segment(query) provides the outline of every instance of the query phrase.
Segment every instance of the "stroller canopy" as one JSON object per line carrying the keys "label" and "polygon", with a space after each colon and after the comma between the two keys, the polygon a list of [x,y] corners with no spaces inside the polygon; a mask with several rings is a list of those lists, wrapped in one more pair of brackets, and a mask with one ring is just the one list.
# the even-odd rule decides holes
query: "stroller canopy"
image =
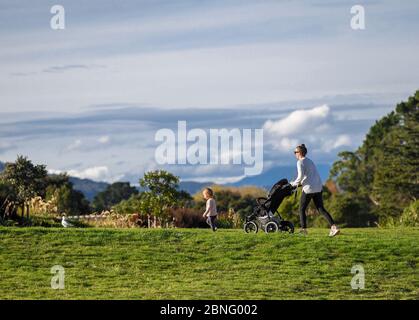
{"label": "stroller canopy", "polygon": [[289,197],[292,193],[292,188],[287,179],[282,179],[275,183],[271,189],[269,193],[267,198],[259,198],[258,203],[264,207],[268,211],[275,213],[282,202],[284,198]]}

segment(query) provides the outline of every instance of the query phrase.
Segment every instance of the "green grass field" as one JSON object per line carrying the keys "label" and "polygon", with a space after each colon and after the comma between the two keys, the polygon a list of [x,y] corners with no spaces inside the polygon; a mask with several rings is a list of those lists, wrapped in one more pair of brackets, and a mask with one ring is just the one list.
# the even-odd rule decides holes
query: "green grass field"
{"label": "green grass field", "polygon": [[[240,230],[219,230],[214,234],[210,230],[188,229],[92,229],[20,228],[0,228],[0,299],[7,299],[419,299],[419,278],[417,266],[419,254],[419,229],[343,229],[341,237],[327,238],[327,229],[310,229],[309,237],[285,234],[246,234]],[[363,264],[365,271],[365,289],[357,291],[351,288],[351,267],[356,264]],[[62,265],[65,269],[65,290],[52,290],[50,284],[52,275],[49,271],[53,265]]]}

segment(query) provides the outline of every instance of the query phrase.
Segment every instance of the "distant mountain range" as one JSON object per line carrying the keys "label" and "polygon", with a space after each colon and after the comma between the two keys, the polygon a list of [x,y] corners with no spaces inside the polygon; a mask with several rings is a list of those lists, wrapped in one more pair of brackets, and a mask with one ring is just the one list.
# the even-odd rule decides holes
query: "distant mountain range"
{"label": "distant mountain range", "polygon": [[[249,176],[244,178],[239,181],[234,183],[226,184],[227,185],[240,187],[241,186],[257,186],[262,188],[269,189],[278,181],[283,178],[290,180],[295,179],[297,174],[296,166],[278,166],[270,169],[257,176]],[[213,182],[203,182],[183,181],[179,183],[179,188],[193,194],[205,187],[214,184]],[[326,181],[329,175],[330,165],[326,164],[318,164],[317,168],[322,179],[322,181]]]}
{"label": "distant mountain range", "polygon": [[[279,166],[270,169],[257,176],[252,176],[246,177],[235,183],[225,184],[225,185],[241,187],[239,186],[250,186],[250,185],[259,187],[269,189],[278,181],[283,178],[290,180],[295,179],[297,174],[296,166]],[[196,193],[205,187],[213,185],[214,183],[209,181],[207,182],[181,181],[179,185],[179,189],[184,190],[192,194]],[[328,179],[329,173],[331,166],[327,164],[320,164],[316,166],[318,170],[323,182],[324,182]]]}
{"label": "distant mountain range", "polygon": [[179,184],[179,189],[182,190],[186,191],[192,195],[206,187],[213,185],[215,184],[212,182],[205,182],[185,181],[181,181]]}
{"label": "distant mountain range", "polygon": [[96,194],[97,194],[105,190],[109,185],[109,183],[103,182],[98,182],[88,179],[82,179],[74,177],[70,177],[70,181],[73,185],[74,189],[82,192],[89,201],[92,201]]}
{"label": "distant mountain range", "polygon": [[[246,186],[251,185],[269,189],[274,183],[283,178],[290,180],[294,179],[296,176],[296,166],[277,166],[279,167],[274,167],[266,171],[259,175],[246,177],[236,183],[226,184],[232,186]],[[99,182],[88,179],[81,179],[74,177],[70,177],[70,181],[73,183],[74,189],[81,191],[89,201],[92,201],[96,194],[105,190],[109,183],[103,182]],[[199,191],[204,187],[213,185],[214,183],[209,181],[207,182],[181,181],[178,189],[186,191],[191,194],[194,194]],[[317,165],[320,175],[323,181],[326,181],[329,175],[330,165],[324,164]],[[0,162],[0,173],[4,168],[4,163]]]}
{"label": "distant mountain range", "polygon": [[[270,169],[257,176],[250,176],[246,177],[232,185],[236,186],[253,185],[266,188],[268,189],[274,184],[278,181],[283,178],[290,180],[294,180],[297,176],[297,171],[296,166],[278,166]],[[327,164],[318,164],[317,167],[318,170],[323,182],[327,180],[331,166]]]}

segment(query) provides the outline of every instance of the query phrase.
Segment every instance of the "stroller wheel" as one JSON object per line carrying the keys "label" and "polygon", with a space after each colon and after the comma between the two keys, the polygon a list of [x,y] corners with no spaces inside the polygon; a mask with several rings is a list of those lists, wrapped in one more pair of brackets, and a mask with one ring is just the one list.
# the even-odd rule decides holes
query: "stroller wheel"
{"label": "stroller wheel", "polygon": [[257,233],[258,231],[258,227],[256,223],[252,222],[246,222],[244,226],[244,231],[247,233]]}
{"label": "stroller wheel", "polygon": [[278,224],[276,222],[272,221],[271,221],[267,223],[265,227],[265,231],[266,233],[270,233],[277,232],[279,228],[278,229]]}
{"label": "stroller wheel", "polygon": [[281,221],[280,226],[280,231],[283,232],[294,233],[294,226],[291,222],[287,221]]}

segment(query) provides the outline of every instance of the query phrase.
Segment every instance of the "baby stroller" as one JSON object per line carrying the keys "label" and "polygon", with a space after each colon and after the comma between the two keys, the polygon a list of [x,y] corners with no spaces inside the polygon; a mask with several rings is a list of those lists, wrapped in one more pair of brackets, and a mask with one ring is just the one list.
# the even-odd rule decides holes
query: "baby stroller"
{"label": "baby stroller", "polygon": [[290,222],[285,220],[280,216],[274,216],[283,199],[293,194],[296,189],[290,185],[287,179],[280,179],[272,188],[269,193],[267,198],[261,197],[256,199],[257,204],[254,209],[252,214],[246,217],[244,226],[244,230],[247,234],[252,232],[257,233],[260,228],[267,233],[279,231],[293,233],[294,231],[294,225]]}

